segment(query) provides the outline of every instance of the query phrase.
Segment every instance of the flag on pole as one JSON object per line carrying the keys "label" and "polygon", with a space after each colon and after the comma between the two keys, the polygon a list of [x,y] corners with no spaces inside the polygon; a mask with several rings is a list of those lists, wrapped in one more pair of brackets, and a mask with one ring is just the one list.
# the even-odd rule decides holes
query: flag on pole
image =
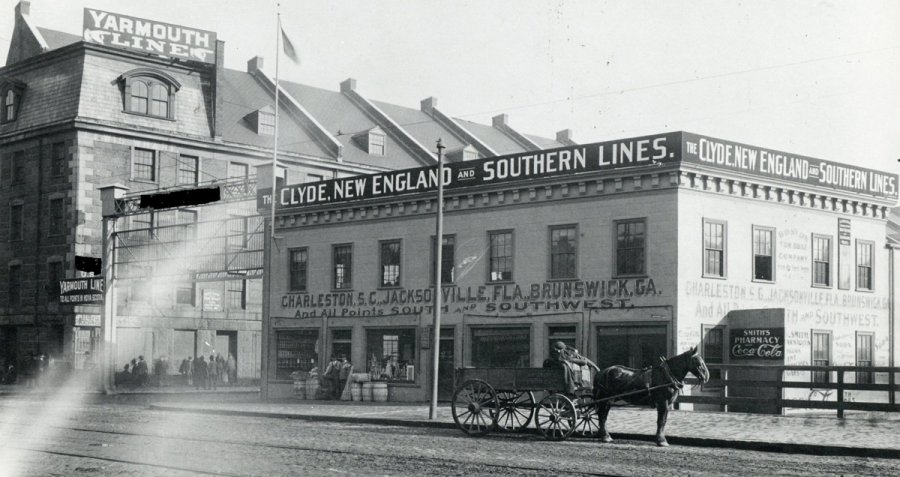
{"label": "flag on pole", "polygon": [[295,48],[283,29],[281,27],[282,43],[284,52],[286,56],[294,62],[298,64],[301,62]]}

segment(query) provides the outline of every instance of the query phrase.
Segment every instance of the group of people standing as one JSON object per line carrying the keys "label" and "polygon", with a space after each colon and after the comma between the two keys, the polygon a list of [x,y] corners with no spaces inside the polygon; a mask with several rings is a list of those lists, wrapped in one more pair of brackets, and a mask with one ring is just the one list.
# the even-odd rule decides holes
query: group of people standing
{"label": "group of people standing", "polygon": [[131,359],[130,363],[125,363],[122,372],[116,374],[116,384],[129,384],[137,386],[146,386],[149,375],[149,367],[142,354],[141,357]]}
{"label": "group of people standing", "polygon": [[237,372],[236,361],[233,355],[229,354],[226,360],[221,354],[211,354],[208,360],[202,355],[195,359],[188,357],[183,360],[179,368],[179,373],[186,378],[185,380],[188,385],[195,385],[197,389],[217,389],[218,384],[229,384],[234,385],[237,381]]}

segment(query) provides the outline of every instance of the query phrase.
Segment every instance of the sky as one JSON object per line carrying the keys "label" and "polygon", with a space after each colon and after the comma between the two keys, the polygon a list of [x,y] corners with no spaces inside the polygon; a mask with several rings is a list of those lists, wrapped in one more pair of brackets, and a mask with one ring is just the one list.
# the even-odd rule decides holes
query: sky
{"label": "sky", "polygon": [[[561,129],[571,129],[576,142],[584,143],[681,130],[793,153],[900,173],[900,1],[751,1],[443,0],[310,0],[277,2],[256,0],[31,0],[31,17],[38,26],[80,34],[84,6],[213,31],[226,43],[226,67],[245,70],[247,60],[257,55],[265,57],[265,71],[274,76],[276,13],[280,10],[283,27],[301,57],[300,65],[281,59],[280,78],[337,91],[342,80],[356,78],[358,91],[367,98],[417,109],[423,98],[436,96],[440,110],[454,117],[489,124],[492,116],[506,112],[514,130],[551,138]],[[2,0],[0,19],[0,51],[7,51],[17,0]]]}

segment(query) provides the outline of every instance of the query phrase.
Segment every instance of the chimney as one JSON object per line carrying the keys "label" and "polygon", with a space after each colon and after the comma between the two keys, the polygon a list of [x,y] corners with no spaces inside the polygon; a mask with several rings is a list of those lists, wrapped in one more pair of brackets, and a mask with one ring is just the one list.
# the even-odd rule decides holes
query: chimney
{"label": "chimney", "polygon": [[572,137],[572,129],[565,129],[557,132],[556,135],[556,141],[562,144],[567,145],[574,145],[575,143]]}
{"label": "chimney", "polygon": [[420,102],[420,110],[425,113],[430,115],[437,105],[437,98],[433,97],[429,97],[424,99]]}
{"label": "chimney", "polygon": [[264,58],[260,56],[256,56],[252,58],[247,62],[247,73],[253,74],[257,72],[257,71],[261,72],[264,66]]}
{"label": "chimney", "polygon": [[496,128],[499,127],[508,126],[508,115],[506,113],[497,115],[492,118],[492,126]]}
{"label": "chimney", "polygon": [[349,78],[340,83],[340,92],[345,93],[351,91],[355,91],[356,87],[356,80],[352,78]]}
{"label": "chimney", "polygon": [[15,12],[17,16],[30,15],[30,1],[22,0],[17,4],[15,8]]}

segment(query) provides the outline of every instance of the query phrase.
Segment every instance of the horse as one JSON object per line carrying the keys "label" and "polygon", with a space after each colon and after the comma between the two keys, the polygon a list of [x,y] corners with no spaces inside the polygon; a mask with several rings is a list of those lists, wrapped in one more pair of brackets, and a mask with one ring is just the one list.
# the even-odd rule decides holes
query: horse
{"label": "horse", "polygon": [[709,372],[705,363],[695,347],[669,359],[660,357],[657,365],[641,370],[620,366],[611,366],[597,373],[594,383],[593,394],[598,407],[597,411],[600,422],[600,439],[606,443],[613,441],[606,429],[606,422],[612,403],[610,397],[622,395],[621,399],[631,404],[640,405],[654,405],[657,410],[657,423],[656,444],[661,447],[669,446],[664,434],[669,408],[676,400],[683,385],[683,380],[689,372],[705,383],[709,381]]}

